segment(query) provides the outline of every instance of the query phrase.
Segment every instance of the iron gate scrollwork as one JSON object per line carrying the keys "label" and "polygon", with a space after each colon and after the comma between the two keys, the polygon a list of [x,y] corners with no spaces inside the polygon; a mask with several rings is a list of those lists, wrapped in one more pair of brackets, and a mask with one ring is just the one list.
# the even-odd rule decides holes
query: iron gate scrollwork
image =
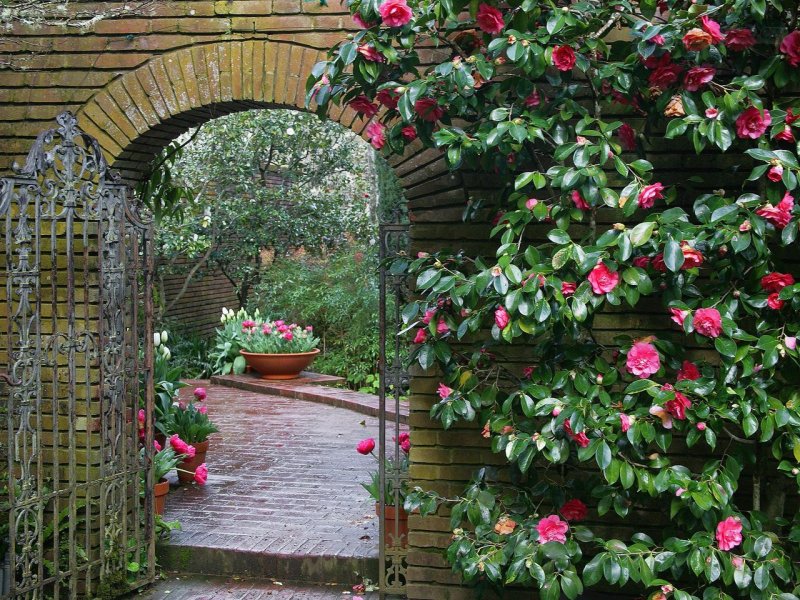
{"label": "iron gate scrollwork", "polygon": [[153,430],[150,416],[139,426],[139,408],[151,416],[153,407],[152,362],[151,229],[128,202],[126,185],[111,173],[97,141],[80,130],[72,113],[61,113],[55,127],[38,135],[23,166],[14,165],[14,175],[0,180],[0,215],[5,231],[0,243],[5,259],[5,335],[0,347],[0,363],[7,365],[2,408],[6,435],[0,436],[1,484],[0,555],[6,555],[0,597],[36,600],[86,597],[118,592],[153,580],[155,572],[155,539],[152,490]]}
{"label": "iron gate scrollwork", "polygon": [[[379,511],[379,584],[381,597],[405,595],[406,580],[407,534],[403,533],[402,492],[407,482],[407,459],[398,442],[401,438],[401,405],[409,387],[409,379],[405,364],[405,344],[399,333],[403,327],[401,312],[402,306],[408,298],[408,284],[406,270],[409,241],[409,226],[398,222],[401,218],[396,214],[393,222],[380,225],[380,364],[379,419],[379,488],[385,492],[380,494]],[[387,444],[387,434],[391,435],[391,444]]]}

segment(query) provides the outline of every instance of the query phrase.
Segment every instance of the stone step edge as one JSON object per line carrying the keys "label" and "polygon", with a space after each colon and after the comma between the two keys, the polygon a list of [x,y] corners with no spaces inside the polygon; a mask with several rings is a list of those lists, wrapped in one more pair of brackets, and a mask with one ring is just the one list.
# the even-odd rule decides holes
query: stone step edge
{"label": "stone step edge", "polygon": [[191,574],[226,577],[231,576],[275,580],[286,583],[322,585],[331,584],[351,586],[367,578],[377,581],[379,556],[358,557],[327,555],[310,555],[255,552],[233,548],[220,548],[159,543],[156,548],[159,567],[165,570]]}
{"label": "stone step edge", "polygon": [[[216,375],[211,377],[211,384],[234,388],[252,392],[274,395],[319,403],[351,410],[367,416],[379,417],[379,408],[377,404],[377,396],[352,391],[309,384],[288,385],[286,382],[274,384],[267,381],[253,378],[251,381]],[[401,406],[399,421],[404,424],[408,424],[408,406]],[[386,414],[387,420],[394,422],[396,413],[393,407],[387,407]]]}

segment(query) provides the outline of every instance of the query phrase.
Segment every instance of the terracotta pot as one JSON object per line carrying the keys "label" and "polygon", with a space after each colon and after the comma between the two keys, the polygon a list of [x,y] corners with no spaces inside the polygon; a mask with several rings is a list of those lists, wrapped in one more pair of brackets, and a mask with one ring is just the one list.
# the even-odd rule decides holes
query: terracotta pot
{"label": "terracotta pot", "polygon": [[[408,543],[408,515],[403,507],[397,507],[388,504],[385,506],[384,525],[386,547],[395,547],[406,548]],[[380,516],[380,505],[376,502],[376,515]],[[397,514],[397,531],[395,528]],[[399,536],[399,540],[396,539],[396,532]]]}
{"label": "terracotta pot", "polygon": [[314,359],[321,352],[318,348],[309,352],[301,353],[275,354],[267,354],[251,353],[241,350],[240,352],[252,369],[261,375],[261,379],[270,380],[284,380],[295,379]]}
{"label": "terracotta pot", "polygon": [[169,491],[170,484],[168,480],[163,479],[154,485],[153,491],[154,497],[154,509],[156,515],[164,515],[166,497]]}
{"label": "terracotta pot", "polygon": [[194,479],[194,472],[197,467],[206,461],[206,455],[209,445],[209,440],[202,442],[191,443],[190,445],[194,446],[196,451],[194,457],[186,459],[177,465],[179,482],[184,484],[191,483]]}

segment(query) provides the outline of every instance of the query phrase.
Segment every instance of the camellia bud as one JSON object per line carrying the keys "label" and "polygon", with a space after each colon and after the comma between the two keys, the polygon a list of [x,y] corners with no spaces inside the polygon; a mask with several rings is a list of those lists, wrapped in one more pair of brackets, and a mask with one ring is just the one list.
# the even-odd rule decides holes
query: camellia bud
{"label": "camellia bud", "polygon": [[718,250],[718,255],[722,257],[728,254],[728,249],[727,245],[722,245]]}
{"label": "camellia bud", "polygon": [[732,294],[733,297],[735,298],[739,298],[741,294],[739,290],[734,290]]}
{"label": "camellia bud", "polygon": [[603,375],[598,373],[596,377],[596,380],[597,384],[602,384],[604,380],[604,376]]}
{"label": "camellia bud", "polygon": [[472,55],[467,58],[466,61],[467,62],[471,64],[473,64],[476,62],[477,58],[476,56]]}
{"label": "camellia bud", "polygon": [[626,227],[623,223],[616,223],[613,225],[613,229],[620,232],[625,231]]}
{"label": "camellia bud", "polygon": [[394,89],[395,94],[396,93],[399,94],[403,94],[406,90],[407,88],[404,86],[399,86]]}
{"label": "camellia bud", "polygon": [[524,123],[523,119],[518,117],[513,120],[513,123],[516,125],[521,125]]}
{"label": "camellia bud", "polygon": [[439,260],[437,259],[434,264],[435,267],[437,268],[441,268],[443,267],[443,263]]}
{"label": "camellia bud", "polygon": [[702,431],[704,431],[706,428],[706,423],[704,422],[698,422],[696,425],[697,430]]}
{"label": "camellia bud", "polygon": [[791,471],[792,475],[798,475],[800,472],[797,468],[793,468]]}
{"label": "camellia bud", "polygon": [[552,413],[551,413],[553,417],[557,417],[560,413],[562,409],[560,406],[557,406],[553,408]]}

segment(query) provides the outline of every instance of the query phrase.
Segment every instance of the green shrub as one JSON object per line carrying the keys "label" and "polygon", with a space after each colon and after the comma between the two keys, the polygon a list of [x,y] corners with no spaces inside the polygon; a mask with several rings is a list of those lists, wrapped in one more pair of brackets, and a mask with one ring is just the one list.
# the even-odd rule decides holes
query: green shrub
{"label": "green shrub", "polygon": [[260,308],[262,314],[292,322],[313,324],[315,335],[319,337],[322,354],[314,361],[314,371],[345,377],[350,387],[374,392],[377,388],[376,377],[379,354],[378,314],[379,298],[377,249],[352,245],[324,258],[304,256],[278,259],[264,272],[261,282],[254,292],[250,309]]}

